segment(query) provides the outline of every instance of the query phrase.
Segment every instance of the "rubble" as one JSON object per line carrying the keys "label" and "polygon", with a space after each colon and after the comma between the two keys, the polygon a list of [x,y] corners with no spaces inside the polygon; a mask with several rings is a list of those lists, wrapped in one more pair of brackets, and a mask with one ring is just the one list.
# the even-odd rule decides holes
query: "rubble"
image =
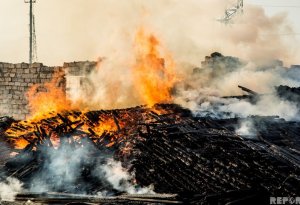
{"label": "rubble", "polygon": [[[57,176],[50,176],[43,178],[50,187],[51,192],[94,195],[102,191],[107,191],[117,198],[112,199],[108,203],[129,202],[118,197],[125,193],[114,189],[110,184],[96,178],[91,174],[94,166],[105,162],[107,156],[111,156],[122,163],[131,173],[135,173],[135,184],[142,187],[153,185],[156,193],[165,193],[178,194],[175,198],[162,197],[156,202],[152,196],[146,200],[130,196],[130,202],[174,203],[206,203],[211,204],[220,203],[267,200],[269,196],[297,196],[300,192],[300,161],[299,150],[300,140],[299,136],[300,122],[290,122],[274,117],[251,117],[257,129],[255,139],[237,135],[235,131],[241,119],[237,118],[227,119],[197,118],[190,111],[174,104],[158,104],[151,108],[142,106],[126,109],[93,111],[85,113],[77,111],[67,111],[50,118],[33,123],[7,121],[1,125],[2,131],[1,140],[11,146],[11,151],[19,152],[16,156],[9,159],[2,169],[6,175],[17,178],[23,182],[25,186],[29,189],[32,177],[43,170],[43,166],[48,163],[43,150],[54,149],[52,137],[57,134],[61,143],[67,143],[73,147],[89,146],[88,160],[80,164],[75,182],[76,186],[51,186],[51,180],[62,180]],[[103,202],[107,199],[95,201],[87,200],[86,195],[77,200],[70,197],[60,201],[66,203],[73,202],[98,203]],[[26,139],[27,145],[22,149],[16,150],[13,146],[20,138]],[[98,131],[96,125],[110,121],[110,129]],[[49,202],[50,194],[39,198],[36,194],[36,202]],[[16,199],[23,200],[35,197],[21,193]],[[52,196],[54,201],[58,196]]]}

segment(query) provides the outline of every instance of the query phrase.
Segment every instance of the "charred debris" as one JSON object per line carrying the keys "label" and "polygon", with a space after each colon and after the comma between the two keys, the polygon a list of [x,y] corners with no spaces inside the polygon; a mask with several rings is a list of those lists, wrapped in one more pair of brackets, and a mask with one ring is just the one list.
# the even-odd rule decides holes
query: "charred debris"
{"label": "charred debris", "polygon": [[[267,202],[270,196],[282,195],[287,196],[297,196],[300,192],[300,122],[290,122],[274,117],[251,117],[254,122],[258,124],[256,131],[256,137],[238,136],[235,131],[240,119],[224,119],[200,118],[194,117],[190,111],[174,104],[157,104],[153,108],[139,107],[116,110],[103,110],[84,113],[73,111],[65,112],[52,117],[35,123],[26,125],[8,118],[1,118],[1,142],[7,146],[6,154],[1,154],[1,164],[2,177],[15,177],[24,183],[25,188],[30,189],[34,179],[43,172],[49,160],[47,158],[47,150],[57,151],[49,137],[55,134],[59,137],[61,144],[65,143],[73,148],[85,146],[88,150],[77,168],[74,182],[57,185],[53,180],[64,180],[65,175],[47,175],[42,178],[48,186],[49,192],[41,193],[21,193],[17,195],[16,201],[32,200],[33,202],[62,204],[74,202],[88,203],[158,203],[162,204],[175,203],[194,203],[215,204],[238,203],[259,201],[263,200]],[[92,173],[95,167],[99,164],[104,163],[108,155],[121,162],[123,167],[135,174],[135,185],[143,187],[153,185],[156,195],[125,195],[106,181],[95,177]],[[100,136],[93,130],[95,126],[109,118],[112,119],[115,127],[114,131],[104,131]],[[25,148],[16,150],[13,146],[16,137],[24,139],[27,143]],[[96,194],[106,190],[111,198],[96,198]],[[10,136],[11,132],[6,131],[11,130],[25,131],[25,134],[18,136]],[[88,131],[82,131],[81,126],[89,125]],[[18,153],[14,156],[9,156],[7,150]]]}

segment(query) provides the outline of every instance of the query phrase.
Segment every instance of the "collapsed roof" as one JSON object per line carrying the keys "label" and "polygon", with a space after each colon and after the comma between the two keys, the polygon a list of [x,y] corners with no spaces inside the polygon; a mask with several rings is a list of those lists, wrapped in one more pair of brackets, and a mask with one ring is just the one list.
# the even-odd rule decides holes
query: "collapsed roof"
{"label": "collapsed roof", "polygon": [[[235,118],[223,120],[194,117],[190,111],[174,104],[158,104],[152,108],[138,107],[128,109],[95,111],[86,113],[76,112],[66,112],[33,124],[21,122],[14,122],[8,118],[2,121],[1,127],[2,137],[9,146],[18,137],[25,139],[28,143],[24,149],[16,150],[19,154],[14,157],[7,157],[6,162],[2,161],[4,176],[16,177],[23,182],[25,187],[29,189],[38,179],[49,185],[46,192],[57,192],[95,194],[105,191],[113,195],[119,195],[125,191],[116,189],[107,179],[95,176],[94,171],[98,165],[106,164],[109,157],[122,162],[122,166],[135,175],[134,180],[135,187],[146,187],[152,185],[155,193],[168,193],[177,194],[177,197],[167,200],[175,202],[224,203],[233,201],[254,200],[268,200],[270,195],[296,196],[300,191],[300,162],[299,158],[300,142],[299,134],[300,128],[300,122],[290,122],[274,117],[250,117],[257,124],[255,137],[251,136],[238,136],[235,131],[242,119]],[[63,179],[69,175],[65,173],[47,172],[47,177],[41,174],[46,171],[47,163],[54,163],[47,159],[48,154],[58,152],[59,148],[54,150],[53,145],[49,140],[53,133],[58,133],[62,146],[63,142],[69,144],[74,155],[76,147],[88,147],[88,152],[83,152],[82,160],[73,172],[78,173],[71,183]],[[103,123],[112,118],[115,127],[114,131],[103,132],[100,137],[94,130],[97,123]],[[13,136],[13,131],[27,131],[21,136]],[[85,131],[80,127],[89,124],[89,129]],[[54,156],[58,158],[65,156],[60,153]],[[18,199],[23,199],[27,196],[21,194]],[[66,183],[59,184],[53,181],[62,181]],[[69,164],[73,160],[69,155]]]}

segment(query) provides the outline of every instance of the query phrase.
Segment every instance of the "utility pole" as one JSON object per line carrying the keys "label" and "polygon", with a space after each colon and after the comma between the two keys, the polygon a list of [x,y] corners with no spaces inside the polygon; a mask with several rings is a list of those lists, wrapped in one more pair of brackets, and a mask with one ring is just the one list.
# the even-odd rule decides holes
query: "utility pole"
{"label": "utility pole", "polygon": [[29,3],[29,63],[32,64],[34,59],[35,61],[36,59],[36,42],[35,27],[35,23],[33,9],[33,4],[36,3],[36,0],[24,0],[25,3]]}

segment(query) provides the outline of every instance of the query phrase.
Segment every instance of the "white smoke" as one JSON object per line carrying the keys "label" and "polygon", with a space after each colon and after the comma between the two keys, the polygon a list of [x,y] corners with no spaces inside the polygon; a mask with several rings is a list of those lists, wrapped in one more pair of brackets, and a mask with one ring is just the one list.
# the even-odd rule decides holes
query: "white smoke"
{"label": "white smoke", "polygon": [[240,126],[236,129],[235,133],[239,135],[247,138],[252,138],[256,137],[256,130],[254,126],[252,121],[249,119],[245,119],[247,120],[242,120],[239,125]]}
{"label": "white smoke", "polygon": [[15,196],[23,190],[22,185],[22,184],[18,179],[10,177],[8,177],[5,181],[1,182],[0,183],[0,201],[13,201],[15,200]]}
{"label": "white smoke", "polygon": [[186,95],[184,99],[180,95],[178,102],[181,102],[182,105],[192,110],[196,116],[201,117],[205,117],[209,116],[211,117],[220,119],[227,118],[239,117],[244,118],[255,115],[264,116],[277,116],[286,120],[300,120],[299,115],[299,108],[295,103],[280,99],[274,94],[266,95],[260,97],[256,103],[252,103],[246,100],[232,99],[225,99],[220,97],[206,96],[199,97],[195,98],[188,98]]}
{"label": "white smoke", "polygon": [[73,146],[68,143],[64,143],[58,149],[47,148],[44,150],[42,150],[42,154],[45,161],[43,167],[42,171],[37,173],[37,175],[32,179],[31,188],[30,190],[34,192],[39,192],[54,191],[50,189],[57,189],[74,186],[76,180],[79,176],[81,172],[80,167],[84,162],[89,160],[88,153],[89,153],[89,149],[78,144],[78,148]]}
{"label": "white smoke", "polygon": [[[177,86],[177,91],[175,97],[175,102],[184,106],[192,110],[198,116],[209,116],[219,118],[241,117],[244,118],[252,115],[271,116],[278,116],[287,120],[299,120],[299,108],[296,103],[279,98],[276,93],[275,87],[281,85],[286,85],[292,87],[300,87],[300,77],[292,74],[298,69],[288,69],[279,64],[270,63],[260,66],[252,62],[245,62],[241,63],[241,61],[230,57],[219,57],[211,64],[205,65],[201,68],[195,69],[194,73],[191,73],[181,85]],[[254,98],[256,102],[234,98],[221,98],[225,96],[236,96],[248,94],[243,92],[237,85],[242,85],[253,90],[259,94],[264,94]],[[211,58],[205,62],[211,62]]]}
{"label": "white smoke", "polygon": [[83,177],[82,173],[83,169],[91,171],[83,174],[91,177],[96,180],[108,189],[98,193],[103,196],[114,194],[110,192],[112,190],[108,187],[111,187],[121,192],[138,194],[153,193],[153,187],[140,187],[134,183],[134,174],[129,173],[126,169],[122,167],[121,162],[113,160],[112,153],[102,153],[86,141],[82,143],[78,143],[72,144],[68,142],[62,143],[57,149],[49,148],[42,150],[43,166],[31,180],[31,184],[30,191],[37,192],[46,192],[66,190],[78,193],[91,194],[89,191],[90,182],[93,183],[92,181],[85,181],[79,180]]}
{"label": "white smoke", "polygon": [[221,106],[220,110],[226,112],[230,112],[236,114],[240,117],[247,117],[252,115],[267,116],[278,116],[286,120],[299,120],[299,118],[298,113],[299,109],[294,103],[287,101],[279,99],[277,96],[273,95],[265,95],[267,96],[262,96],[259,101],[255,104],[253,104],[249,102],[236,100],[236,101],[226,105]]}
{"label": "white smoke", "polygon": [[113,160],[114,159],[108,159],[107,163],[99,167],[98,173],[97,173],[99,177],[103,178],[103,177],[112,185],[114,189],[125,192],[131,194],[154,194],[153,188],[155,188],[153,186],[145,187],[140,187],[136,185],[133,184],[134,179],[134,175],[129,174],[129,173],[126,169],[122,167],[121,162]]}

